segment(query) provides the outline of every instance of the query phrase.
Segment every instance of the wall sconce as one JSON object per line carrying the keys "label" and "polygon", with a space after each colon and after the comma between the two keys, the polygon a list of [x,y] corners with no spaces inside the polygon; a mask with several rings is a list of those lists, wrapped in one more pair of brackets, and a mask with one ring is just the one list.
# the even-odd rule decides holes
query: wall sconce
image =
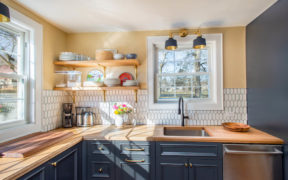
{"label": "wall sconce", "polygon": [[[201,49],[206,47],[206,39],[202,37],[202,33],[201,35],[200,30],[198,30],[194,33],[192,34],[197,34],[197,38],[194,40],[193,41],[193,48],[197,49]],[[165,49],[169,50],[173,50],[177,49],[177,42],[173,37],[173,33],[171,33],[169,34],[169,38],[170,39],[166,40],[165,45]],[[185,29],[181,29],[179,33],[178,33],[180,37],[185,37],[189,34],[187,30]]]}
{"label": "wall sconce", "polygon": [[9,8],[4,4],[0,2],[0,22],[10,22],[10,15]]}

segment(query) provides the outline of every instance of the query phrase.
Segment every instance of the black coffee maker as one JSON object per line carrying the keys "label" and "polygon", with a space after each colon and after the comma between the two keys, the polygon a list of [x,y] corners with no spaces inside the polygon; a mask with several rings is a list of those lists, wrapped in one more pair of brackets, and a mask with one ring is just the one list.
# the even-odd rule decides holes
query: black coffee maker
{"label": "black coffee maker", "polygon": [[71,103],[63,103],[62,121],[62,125],[64,128],[68,128],[73,126],[73,117],[72,110],[73,104]]}

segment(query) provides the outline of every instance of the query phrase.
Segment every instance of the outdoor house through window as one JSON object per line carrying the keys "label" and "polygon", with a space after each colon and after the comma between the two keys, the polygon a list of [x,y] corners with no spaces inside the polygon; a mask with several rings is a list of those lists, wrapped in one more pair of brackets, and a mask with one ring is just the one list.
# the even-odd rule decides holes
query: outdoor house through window
{"label": "outdoor house through window", "polygon": [[166,101],[174,101],[181,97],[192,99],[195,98],[202,98],[206,99],[209,98],[209,89],[210,70],[208,56],[208,49],[193,49],[179,49],[174,51],[164,50],[162,49],[158,50],[158,68],[157,77],[158,81],[157,86],[157,102]]}
{"label": "outdoor house through window", "polygon": [[27,81],[27,73],[29,73],[29,70],[26,65],[25,56],[25,32],[19,28],[12,27],[8,25],[2,26],[1,24],[0,29],[0,129],[6,128],[10,125],[21,124],[29,123],[26,117],[25,109],[27,101],[28,92],[26,87]]}
{"label": "outdoor house through window", "polygon": [[193,49],[193,40],[197,37],[194,35],[189,35],[184,38],[177,36],[173,37],[178,41],[178,48],[175,50],[166,50],[164,46],[167,36],[151,36],[147,38],[148,61],[147,65],[148,85],[148,105],[150,110],[159,109],[177,109],[177,104],[179,97],[185,98],[188,110],[219,110],[223,109],[223,83],[222,50],[222,34],[207,34],[203,35],[206,40],[206,47],[203,49]]}
{"label": "outdoor house through window", "polygon": [[11,8],[10,9],[10,23],[1,23],[0,26],[0,142],[6,141],[12,139],[36,132],[41,131],[41,97],[42,81],[41,77],[42,69],[42,39],[43,31],[42,25],[18,12]]}

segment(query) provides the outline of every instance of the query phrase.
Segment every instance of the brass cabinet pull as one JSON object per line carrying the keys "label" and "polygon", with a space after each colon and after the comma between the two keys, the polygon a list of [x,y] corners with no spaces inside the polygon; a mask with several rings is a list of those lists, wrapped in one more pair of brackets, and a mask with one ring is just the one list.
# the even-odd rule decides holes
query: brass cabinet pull
{"label": "brass cabinet pull", "polygon": [[144,159],[140,160],[133,160],[125,159],[125,162],[145,162],[145,160]]}
{"label": "brass cabinet pull", "polygon": [[188,164],[187,163],[183,164],[186,166],[184,167],[188,167]]}
{"label": "brass cabinet pull", "polygon": [[190,168],[192,168],[193,164],[192,166],[192,163],[189,163]]}
{"label": "brass cabinet pull", "polygon": [[100,167],[98,170],[99,173],[102,173],[103,171],[102,167],[101,169]]}
{"label": "brass cabinet pull", "polygon": [[144,151],[146,149],[143,148],[135,149],[123,148],[127,151]]}
{"label": "brass cabinet pull", "polygon": [[56,167],[57,166],[57,162],[55,162],[51,163],[52,166]]}

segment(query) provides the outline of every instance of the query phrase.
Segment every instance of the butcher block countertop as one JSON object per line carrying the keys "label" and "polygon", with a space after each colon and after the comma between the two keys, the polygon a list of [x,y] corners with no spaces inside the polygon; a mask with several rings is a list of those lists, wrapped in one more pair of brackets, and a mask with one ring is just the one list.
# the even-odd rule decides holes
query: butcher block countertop
{"label": "butcher block countertop", "polygon": [[[42,150],[35,154],[25,158],[0,158],[0,180],[14,179],[18,178],[40,165],[75,145],[83,140],[117,140],[140,141],[165,141],[200,142],[209,142],[232,143],[239,143],[272,144],[283,144],[285,141],[254,128],[250,128],[249,132],[232,132],[225,129],[221,126],[202,126],[209,135],[208,137],[190,136],[191,137],[183,136],[164,136],[164,127],[176,127],[174,126],[149,126],[145,125],[133,127],[131,126],[126,126],[122,128],[117,128],[114,126],[97,125],[92,127],[83,128],[59,129],[53,130],[56,132],[62,131],[73,132],[74,135],[65,139],[60,142]],[[192,127],[186,126],[192,128]]]}

